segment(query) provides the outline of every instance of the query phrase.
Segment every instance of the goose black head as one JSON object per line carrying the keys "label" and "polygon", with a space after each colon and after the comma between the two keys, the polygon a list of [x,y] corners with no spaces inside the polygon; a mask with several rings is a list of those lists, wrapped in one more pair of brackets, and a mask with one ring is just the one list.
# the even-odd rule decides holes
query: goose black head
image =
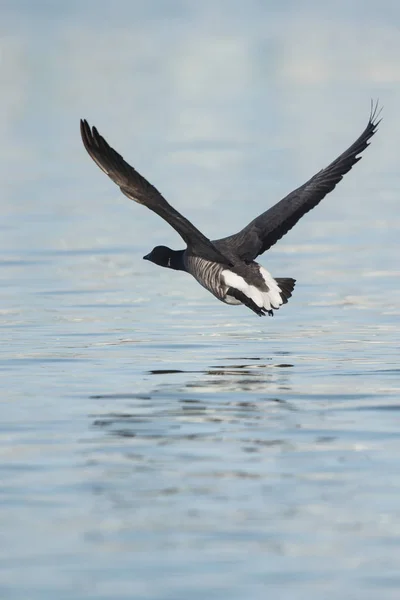
{"label": "goose black head", "polygon": [[176,270],[185,270],[183,263],[183,251],[175,251],[165,246],[156,246],[151,252],[143,257],[143,259],[152,262],[157,265],[164,267],[169,268]]}

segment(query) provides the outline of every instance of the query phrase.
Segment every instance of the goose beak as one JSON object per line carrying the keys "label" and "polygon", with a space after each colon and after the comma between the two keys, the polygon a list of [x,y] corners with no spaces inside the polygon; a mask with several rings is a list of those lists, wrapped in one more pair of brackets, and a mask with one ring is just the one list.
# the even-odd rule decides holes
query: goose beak
{"label": "goose beak", "polygon": [[146,260],[150,260],[150,254],[148,254],[144,256],[143,259]]}

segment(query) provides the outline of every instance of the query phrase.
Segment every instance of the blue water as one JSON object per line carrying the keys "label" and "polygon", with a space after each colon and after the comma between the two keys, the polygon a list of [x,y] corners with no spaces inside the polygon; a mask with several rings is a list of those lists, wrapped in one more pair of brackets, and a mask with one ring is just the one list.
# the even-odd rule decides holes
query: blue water
{"label": "blue water", "polygon": [[[0,597],[8,600],[241,599],[376,600],[397,599],[400,582],[400,414],[399,157],[399,9],[395,3],[337,2],[329,8],[318,2],[270,4],[257,2],[108,2],[31,3],[20,0],[0,5],[1,150],[0,245],[1,402],[0,449]],[[79,117],[87,118],[134,165],[156,185],[170,201],[212,239],[233,233],[341,153],[366,126],[371,96],[384,104],[384,121],[361,161],[328,198],[260,260],[275,275],[298,279],[292,299],[272,318],[260,319],[247,309],[221,304],[186,274],[163,270],[141,259],[157,243],[182,248],[180,238],[156,215],[123,197],[87,156],[79,138]]]}

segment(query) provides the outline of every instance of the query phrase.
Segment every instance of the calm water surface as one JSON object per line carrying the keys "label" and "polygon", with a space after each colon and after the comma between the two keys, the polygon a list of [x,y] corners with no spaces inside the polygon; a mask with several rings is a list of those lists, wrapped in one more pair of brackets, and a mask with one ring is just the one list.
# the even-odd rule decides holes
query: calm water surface
{"label": "calm water surface", "polygon": [[[0,239],[1,399],[0,450],[0,596],[9,600],[244,599],[390,599],[400,597],[400,450],[399,133],[399,10],[394,3],[338,3],[331,11],[309,1],[300,12],[295,2],[270,12],[262,3],[218,2],[118,2],[112,5],[102,1],[67,4],[6,2],[0,7],[2,175]],[[342,152],[365,127],[371,96],[382,100],[385,119],[361,162],[323,203],[261,260],[274,275],[295,277],[298,283],[291,301],[272,318],[259,319],[247,309],[220,304],[187,275],[157,268],[141,259],[157,243],[181,247],[179,237],[156,216],[123,198],[85,154],[78,135],[78,118],[85,117],[211,238],[232,233]]]}

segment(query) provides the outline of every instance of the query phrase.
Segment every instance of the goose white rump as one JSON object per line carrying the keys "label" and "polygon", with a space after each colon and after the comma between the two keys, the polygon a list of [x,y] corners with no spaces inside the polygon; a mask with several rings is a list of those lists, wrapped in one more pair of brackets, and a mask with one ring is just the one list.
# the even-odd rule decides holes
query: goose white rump
{"label": "goose white rump", "polygon": [[[263,291],[253,285],[247,283],[243,277],[229,270],[222,271],[222,276],[227,288],[234,288],[242,292],[260,308],[265,308],[268,312],[272,309],[277,309],[283,304],[283,300],[281,296],[281,290],[277,283],[270,273],[264,267],[259,266],[260,273],[262,276],[269,291]],[[225,298],[225,302],[229,304],[241,304],[243,303],[232,296],[228,293]]]}

